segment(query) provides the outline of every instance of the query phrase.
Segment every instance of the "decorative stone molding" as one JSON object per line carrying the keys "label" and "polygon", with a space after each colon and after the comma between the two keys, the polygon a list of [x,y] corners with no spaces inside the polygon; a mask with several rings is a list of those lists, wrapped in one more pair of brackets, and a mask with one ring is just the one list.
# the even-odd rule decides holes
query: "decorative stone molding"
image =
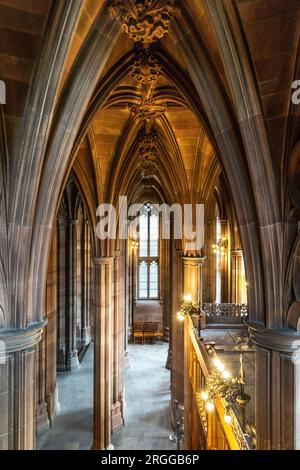
{"label": "decorative stone molding", "polygon": [[251,339],[255,345],[261,348],[282,352],[289,353],[295,353],[295,343],[298,342],[300,343],[300,333],[292,330],[284,329],[268,329],[263,325],[259,323],[253,322],[246,322],[249,329]]}
{"label": "decorative stone molding", "polygon": [[3,341],[5,344],[5,348],[6,354],[17,352],[33,348],[39,343],[42,337],[44,327],[47,323],[47,319],[43,321],[38,323],[31,324],[27,329],[14,330],[0,331],[0,341]]}
{"label": "decorative stone molding", "polygon": [[121,21],[123,30],[135,43],[141,43],[146,47],[163,38],[168,32],[170,23],[174,18],[177,0],[116,0],[112,2],[111,11],[115,18]]}
{"label": "decorative stone molding", "polygon": [[113,257],[99,257],[97,258],[93,258],[93,261],[95,265],[113,265],[115,258]]}

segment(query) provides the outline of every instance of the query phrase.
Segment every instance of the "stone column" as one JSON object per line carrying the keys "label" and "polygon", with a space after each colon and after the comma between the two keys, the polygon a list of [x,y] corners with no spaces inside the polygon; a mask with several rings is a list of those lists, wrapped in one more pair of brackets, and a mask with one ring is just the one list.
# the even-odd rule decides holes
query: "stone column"
{"label": "stone column", "polygon": [[65,350],[66,371],[70,371],[76,369],[79,365],[76,341],[77,340],[76,329],[77,310],[76,306],[77,298],[77,220],[69,220],[67,227],[67,245],[66,249],[67,253],[67,270],[66,274],[67,280],[66,285],[67,303],[67,307],[65,325],[66,329],[65,334],[66,345]]}
{"label": "stone column", "polygon": [[168,278],[168,290],[167,294],[168,298],[169,320],[169,344],[167,360],[166,364],[166,368],[170,370],[172,369],[173,343],[173,330],[174,326],[173,309],[173,295],[172,291],[173,285],[173,281],[171,273],[173,273],[174,267],[174,255],[173,257],[174,249],[174,241],[172,238],[168,247],[169,249],[169,255]]}
{"label": "stone column", "polygon": [[220,259],[221,267],[221,303],[228,303],[230,300],[230,270],[231,272],[230,266],[231,262],[230,251],[229,226],[228,220],[220,220],[221,228],[221,239],[225,238],[228,242],[228,247],[226,253],[222,254]]}
{"label": "stone column", "polygon": [[300,380],[299,359],[296,354],[300,347],[300,333],[292,330],[273,330],[264,328],[260,323],[249,323],[250,335],[256,347],[256,375],[255,379],[256,389],[256,418],[257,450],[287,450],[300,449],[300,429],[299,396],[299,384]]}
{"label": "stone column", "polygon": [[83,254],[83,268],[82,291],[83,296],[82,303],[81,328],[81,337],[82,347],[86,347],[91,341],[91,328],[90,324],[91,302],[90,290],[91,288],[91,254],[90,231],[89,223],[85,219],[84,224]]}
{"label": "stone column", "polygon": [[[189,357],[190,352],[188,334],[187,328],[184,328],[184,323],[188,323],[186,319],[185,322],[181,322],[183,333],[183,350],[181,354],[182,374],[182,382],[181,386],[183,390],[184,401],[184,449],[191,449],[191,433],[189,427],[191,421],[190,412],[191,414],[190,405],[191,405],[190,398],[190,384],[187,378],[187,376],[190,358]],[[199,257],[195,257],[191,256],[187,257],[183,257],[184,281],[184,295],[188,294],[192,296],[192,301],[202,307],[202,267],[204,259]]]}
{"label": "stone column", "polygon": [[123,372],[124,333],[123,329],[124,323],[124,291],[123,286],[124,276],[121,265],[121,252],[116,252],[115,260],[114,283],[114,290],[113,294],[114,306],[113,329],[112,340],[113,338],[113,382],[112,401],[111,420],[112,434],[118,432],[124,426],[123,415],[123,378],[122,380]]}
{"label": "stone column", "polygon": [[0,450],[30,450],[35,448],[36,434],[36,398],[37,362],[38,344],[41,340],[44,324],[44,323],[33,324],[25,330],[1,332],[0,335],[0,414],[1,418],[0,423]]}
{"label": "stone column", "polygon": [[243,253],[241,249],[237,250],[232,250],[231,253],[231,302],[240,304],[247,303],[247,290],[245,274],[243,262]]}
{"label": "stone column", "polygon": [[204,277],[203,294],[205,303],[214,303],[216,300],[216,255],[214,254],[212,246],[216,244],[216,225],[214,219],[206,220],[205,233],[205,249],[206,257],[203,271]]}
{"label": "stone column", "polygon": [[48,427],[52,422],[58,410],[58,396],[56,384],[56,354],[57,332],[57,243],[56,230],[54,232],[49,259],[46,287],[46,308],[45,315],[47,322],[42,339],[39,344],[38,361],[37,399],[37,430],[40,431]]}
{"label": "stone column", "polygon": [[202,267],[204,259],[198,257],[187,256],[183,257],[184,279],[184,295],[191,294],[193,302],[201,306],[202,304]]}
{"label": "stone column", "polygon": [[126,240],[125,245],[125,274],[126,272],[125,279],[125,284],[126,300],[125,307],[124,330],[124,368],[130,368],[129,357],[128,346],[129,324],[129,320],[131,301],[131,291],[130,287],[131,283],[130,268],[130,249],[129,242],[130,241]]}
{"label": "stone column", "polygon": [[93,445],[93,450],[104,450],[110,448],[111,444],[111,417],[112,395],[112,332],[113,310],[113,275],[114,257],[103,257],[94,259],[95,269],[95,304],[96,309],[94,330],[95,342],[94,371],[94,422]]}
{"label": "stone column", "polygon": [[183,390],[183,355],[184,347],[183,343],[184,337],[183,338],[184,331],[183,324],[178,321],[178,312],[182,303],[183,293],[182,287],[183,283],[182,252],[174,250],[172,254],[173,261],[172,280],[173,285],[172,294],[172,351],[171,384],[171,404],[170,408],[172,425],[175,426],[175,411],[176,407],[175,403],[177,402],[179,406],[183,406],[184,401]]}

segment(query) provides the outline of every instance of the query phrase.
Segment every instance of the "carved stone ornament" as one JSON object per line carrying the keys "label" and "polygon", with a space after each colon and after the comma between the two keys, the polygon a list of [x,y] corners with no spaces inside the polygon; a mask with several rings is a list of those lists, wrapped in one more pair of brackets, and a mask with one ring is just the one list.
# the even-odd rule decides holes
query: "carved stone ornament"
{"label": "carved stone ornament", "polygon": [[134,79],[141,85],[151,85],[157,82],[161,75],[161,66],[154,52],[149,49],[146,49],[142,47],[137,47],[135,55],[136,59],[132,67],[131,74]]}
{"label": "carved stone ornament", "polygon": [[152,126],[151,132],[147,133],[144,126],[139,132],[138,136],[139,146],[139,152],[141,171],[143,178],[149,178],[153,175],[158,157],[157,145],[158,143],[158,133],[156,128]]}
{"label": "carved stone ornament", "polygon": [[140,105],[134,106],[132,107],[131,112],[134,116],[140,119],[148,121],[155,120],[160,117],[160,116],[166,112],[166,106],[167,105],[156,102],[153,98],[149,98],[151,99],[142,100]]}
{"label": "carved stone ornament", "polygon": [[155,42],[163,38],[168,32],[170,22],[174,17],[176,5],[176,0],[116,0],[112,2],[111,10],[114,16],[122,22],[123,29],[134,42],[140,42],[146,47]]}

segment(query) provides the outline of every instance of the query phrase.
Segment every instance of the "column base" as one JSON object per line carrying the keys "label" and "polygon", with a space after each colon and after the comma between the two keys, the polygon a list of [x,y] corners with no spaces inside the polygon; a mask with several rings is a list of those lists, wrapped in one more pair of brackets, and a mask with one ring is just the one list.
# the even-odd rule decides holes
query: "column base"
{"label": "column base", "polygon": [[125,369],[129,369],[130,367],[130,363],[129,354],[127,350],[124,354],[124,367]]}
{"label": "column base", "polygon": [[119,401],[115,403],[114,403],[111,408],[111,426],[112,434],[115,434],[121,430],[124,426],[124,422],[122,414],[122,406],[120,402]]}
{"label": "column base", "polygon": [[163,337],[163,341],[168,343],[170,338],[170,331],[169,327],[164,327],[163,331],[164,335]]}
{"label": "column base", "polygon": [[73,351],[73,352],[66,356],[66,369],[67,371],[71,371],[76,369],[79,367],[79,363],[77,351]]}
{"label": "column base", "polygon": [[89,327],[87,327],[82,329],[81,346],[84,347],[88,346],[91,342],[91,328]]}
{"label": "column base", "polygon": [[36,422],[37,432],[39,433],[50,428],[50,421],[48,413],[48,406],[46,402],[43,402],[38,405],[36,416]]}
{"label": "column base", "polygon": [[58,400],[58,389],[57,384],[54,393],[49,395],[47,398],[48,408],[49,412],[50,426],[52,426],[55,418],[59,412],[60,410],[60,404]]}
{"label": "column base", "polygon": [[166,365],[166,369],[171,370],[172,362],[172,352],[169,348],[168,353],[168,355]]}

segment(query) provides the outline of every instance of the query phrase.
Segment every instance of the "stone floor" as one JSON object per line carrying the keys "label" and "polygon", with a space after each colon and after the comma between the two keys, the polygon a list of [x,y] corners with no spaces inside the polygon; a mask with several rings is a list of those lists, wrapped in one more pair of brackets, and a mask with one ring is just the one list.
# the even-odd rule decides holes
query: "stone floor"
{"label": "stone floor", "polygon": [[[112,438],[116,450],[136,450],[140,449],[151,450],[175,450],[175,445],[168,439],[171,432],[168,409],[170,397],[170,374],[165,367],[167,357],[168,345],[131,345],[129,349],[131,368],[126,370],[125,378],[126,386],[126,427]],[[78,370],[68,373],[60,373],[57,380],[59,392],[60,410],[51,429],[39,434],[37,441],[37,448],[43,450],[81,450],[90,449],[92,441],[92,431],[93,411],[92,407],[93,395],[93,348],[90,346]]]}
{"label": "stone floor", "polygon": [[92,442],[93,414],[93,347],[90,345],[78,369],[71,372],[58,373],[57,379],[58,389],[58,394],[60,405],[60,411],[53,424],[50,430],[45,431],[39,434],[37,440],[37,449],[44,450],[87,450],[91,448]]}
{"label": "stone floor", "polygon": [[176,446],[169,440],[169,436],[172,431],[169,418],[170,384],[170,373],[165,367],[167,357],[168,347],[167,343],[162,345],[131,345],[129,350],[131,367],[127,370],[125,379],[126,385],[125,391],[126,405],[125,414],[126,422],[125,428],[119,433],[113,437],[113,443],[116,450],[175,450]]}

